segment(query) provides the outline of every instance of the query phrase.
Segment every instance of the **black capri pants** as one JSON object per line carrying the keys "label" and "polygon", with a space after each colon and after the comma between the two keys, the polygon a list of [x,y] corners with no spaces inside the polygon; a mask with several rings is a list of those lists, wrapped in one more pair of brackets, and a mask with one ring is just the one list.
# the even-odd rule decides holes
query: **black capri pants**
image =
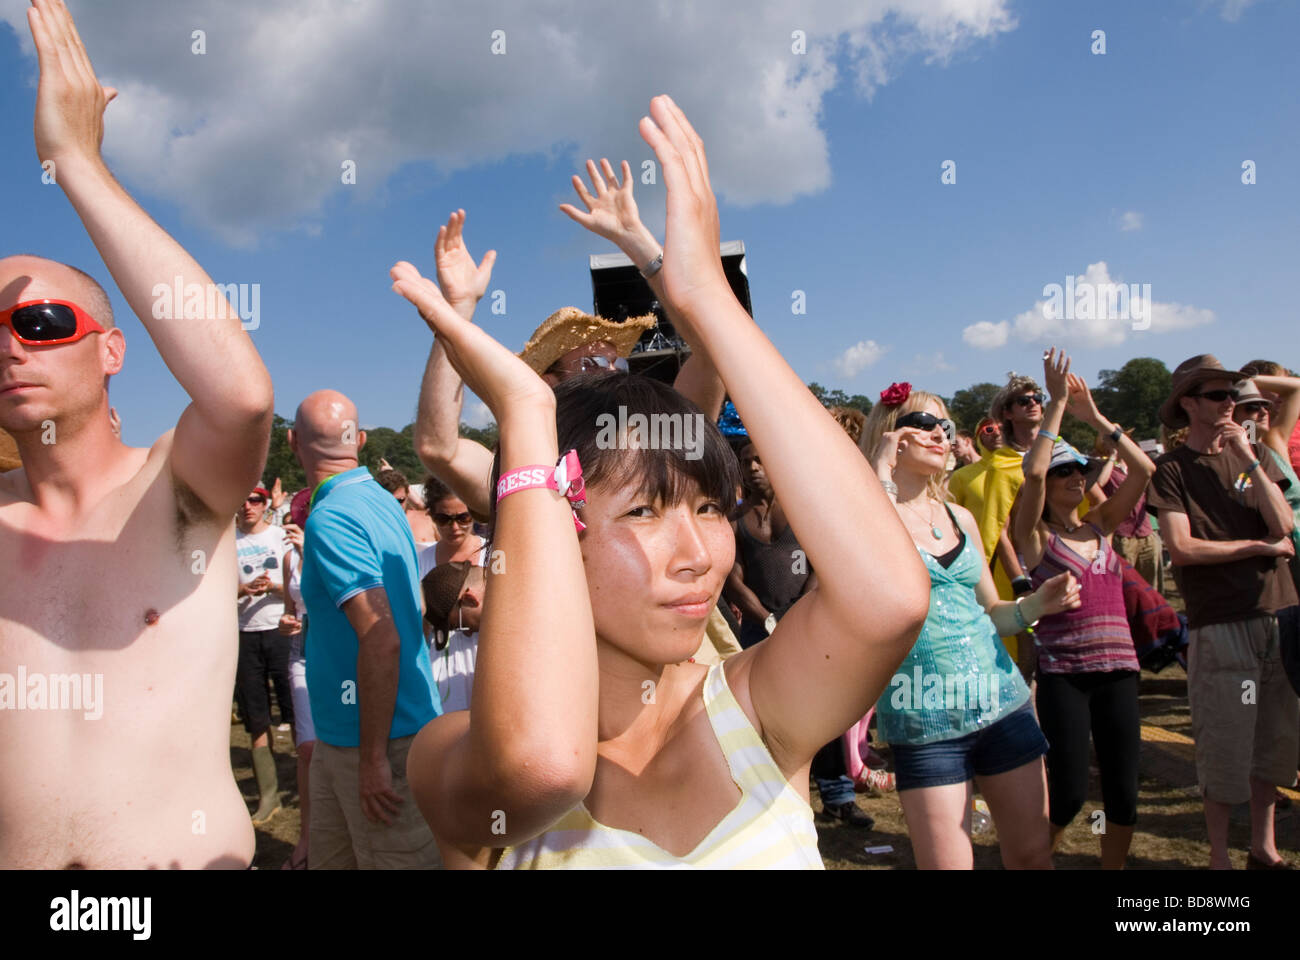
{"label": "black capri pants", "polygon": [[236,681],[236,694],[246,731],[254,739],[271,727],[270,701],[267,684],[269,678],[274,687],[282,722],[292,724],[294,719],[288,662],[292,638],[276,630],[240,631]]}
{"label": "black capri pants", "polygon": [[1119,826],[1134,826],[1137,816],[1140,725],[1138,702],[1138,674],[1133,671],[1088,672],[1073,674],[1047,674],[1039,671],[1036,702],[1039,724],[1051,747],[1046,756],[1051,824],[1065,828],[1079,812],[1088,796],[1090,732],[1098,760],[1106,821]]}

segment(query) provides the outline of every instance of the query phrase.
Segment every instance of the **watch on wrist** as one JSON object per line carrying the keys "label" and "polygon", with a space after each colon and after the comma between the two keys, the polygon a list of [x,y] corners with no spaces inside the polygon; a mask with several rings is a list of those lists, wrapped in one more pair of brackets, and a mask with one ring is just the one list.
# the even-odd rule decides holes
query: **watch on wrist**
{"label": "watch on wrist", "polygon": [[1021,597],[1033,592],[1033,586],[1031,580],[1027,577],[1022,575],[1015,578],[1011,581],[1013,592],[1016,597]]}

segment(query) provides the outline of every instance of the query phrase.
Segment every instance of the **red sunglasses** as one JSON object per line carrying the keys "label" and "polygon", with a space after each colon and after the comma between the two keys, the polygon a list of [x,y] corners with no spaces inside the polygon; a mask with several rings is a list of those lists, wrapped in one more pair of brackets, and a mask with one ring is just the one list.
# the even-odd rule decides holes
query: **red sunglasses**
{"label": "red sunglasses", "polygon": [[43,299],[18,303],[12,307],[0,311],[0,325],[8,326],[17,340],[26,345],[46,346],[76,342],[91,333],[102,333],[106,330],[80,307],[70,301]]}

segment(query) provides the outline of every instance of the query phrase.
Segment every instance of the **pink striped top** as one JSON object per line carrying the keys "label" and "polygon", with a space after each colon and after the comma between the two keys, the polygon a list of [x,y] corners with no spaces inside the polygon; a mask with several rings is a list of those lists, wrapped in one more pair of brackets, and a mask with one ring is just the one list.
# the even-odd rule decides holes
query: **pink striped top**
{"label": "pink striped top", "polygon": [[1046,674],[1062,674],[1139,669],[1123,599],[1121,559],[1095,525],[1089,524],[1098,536],[1099,548],[1095,558],[1090,561],[1081,556],[1054,532],[1050,534],[1042,560],[1031,576],[1034,586],[1069,570],[1080,583],[1081,606],[1077,609],[1043,617],[1035,628],[1039,669]]}

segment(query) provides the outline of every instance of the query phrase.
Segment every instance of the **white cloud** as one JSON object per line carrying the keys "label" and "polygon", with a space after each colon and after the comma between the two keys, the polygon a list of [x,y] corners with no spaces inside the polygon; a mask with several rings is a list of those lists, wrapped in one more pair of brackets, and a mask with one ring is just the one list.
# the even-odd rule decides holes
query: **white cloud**
{"label": "white cloud", "polygon": [[995,323],[987,321],[980,321],[964,328],[962,336],[964,342],[968,345],[977,349],[993,349],[1005,345],[1008,339],[1009,331],[1009,325],[1005,320]]}
{"label": "white cloud", "polygon": [[1121,216],[1120,223],[1120,228],[1122,232],[1136,231],[1142,229],[1143,225],[1143,215],[1135,211],[1127,211]]}
{"label": "white cloud", "polygon": [[913,368],[922,373],[950,372],[957,368],[945,359],[944,353],[940,351],[932,354],[918,354],[913,357],[912,364]]}
{"label": "white cloud", "polygon": [[873,340],[863,340],[845,350],[833,361],[836,370],[847,379],[851,379],[863,370],[875,364],[886,351],[888,347],[882,347]]}
{"label": "white cloud", "polygon": [[1083,347],[1102,347],[1122,344],[1133,331],[1159,333],[1201,326],[1214,322],[1216,316],[1212,310],[1177,303],[1154,301],[1149,284],[1123,283],[1111,279],[1107,263],[1102,261],[1088,265],[1085,273],[1045,287],[1044,298],[1011,320],[994,323],[983,321],[967,326],[963,332],[963,341],[979,350],[1003,347],[1013,333],[1021,342],[1051,344],[1071,344]]}
{"label": "white cloud", "polygon": [[479,399],[465,404],[462,414],[461,420],[470,426],[479,429],[486,428],[495,422],[493,415],[487,405]]}
{"label": "white cloud", "polygon": [[[651,156],[635,130],[652,94],[669,91],[684,108],[709,146],[711,175],[718,193],[732,204],[781,203],[828,188],[832,176],[822,118],[824,100],[846,71],[868,97],[914,57],[939,65],[976,42],[1016,28],[1006,0],[826,0],[807,10],[783,0],[751,0],[743,8],[678,0],[614,5],[567,0],[533,4],[483,0],[474,4],[365,2],[358,0],[271,0],[249,5],[207,0],[138,0],[128,3],[72,3],[79,29],[102,81],[121,90],[107,114],[105,152],[116,171],[236,245],[254,245],[265,230],[315,228],[327,200],[377,191],[404,164],[428,161],[440,176],[512,155],[539,153],[576,163],[589,155],[642,160]],[[22,4],[9,2],[0,14],[32,53]],[[205,29],[206,54],[192,54],[191,32]],[[356,162],[356,186],[341,184],[341,164]],[[505,55],[492,55],[492,31],[505,30]],[[794,30],[806,31],[806,54],[792,53]],[[567,162],[556,187],[564,187]]]}
{"label": "white cloud", "polygon": [[1222,0],[1220,12],[1222,19],[1231,22],[1237,21],[1249,6],[1253,4],[1256,0]]}

